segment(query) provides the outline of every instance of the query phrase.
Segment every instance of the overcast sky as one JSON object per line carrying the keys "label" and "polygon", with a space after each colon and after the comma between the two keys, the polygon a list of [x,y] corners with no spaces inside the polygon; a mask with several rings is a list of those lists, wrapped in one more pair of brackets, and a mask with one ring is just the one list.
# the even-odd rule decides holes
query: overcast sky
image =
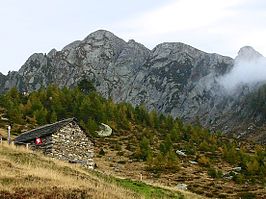
{"label": "overcast sky", "polygon": [[207,52],[213,52],[228,56],[235,57],[240,47],[247,45],[253,46],[258,51],[266,56],[266,0],[127,0],[44,0],[0,0],[0,35],[1,53],[0,72],[6,75],[8,71],[17,70],[21,67],[30,55],[36,52],[48,53],[53,47],[59,50],[69,43],[75,40],[80,40],[86,37],[90,33],[99,29],[105,29],[110,31],[125,40],[133,39],[151,49],[158,44],[166,41],[177,42],[183,42],[190,45]]}

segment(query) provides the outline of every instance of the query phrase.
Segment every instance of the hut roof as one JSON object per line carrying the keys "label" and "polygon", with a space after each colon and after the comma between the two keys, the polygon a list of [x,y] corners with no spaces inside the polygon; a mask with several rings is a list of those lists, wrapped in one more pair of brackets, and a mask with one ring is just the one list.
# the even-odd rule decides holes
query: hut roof
{"label": "hut roof", "polygon": [[26,132],[22,134],[15,138],[15,143],[21,143],[29,141],[34,139],[38,137],[43,137],[49,135],[50,135],[56,132],[61,128],[65,126],[71,122],[74,121],[76,122],[76,119],[74,118],[67,118],[69,119],[62,120],[52,124],[48,124]]}

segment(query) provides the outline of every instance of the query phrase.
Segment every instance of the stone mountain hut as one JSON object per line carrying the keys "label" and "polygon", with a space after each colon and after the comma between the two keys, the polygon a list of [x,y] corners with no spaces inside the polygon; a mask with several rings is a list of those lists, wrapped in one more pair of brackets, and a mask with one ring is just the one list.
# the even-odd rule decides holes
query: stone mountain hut
{"label": "stone mountain hut", "polygon": [[24,133],[15,138],[15,144],[19,145],[22,144],[28,144],[32,150],[40,150],[47,155],[58,159],[67,161],[73,163],[79,163],[89,168],[93,168],[94,164],[93,160],[94,150],[94,145],[91,138],[88,138],[86,134],[83,129],[79,126],[77,122],[74,118],[70,118],[51,124],[45,125]]}

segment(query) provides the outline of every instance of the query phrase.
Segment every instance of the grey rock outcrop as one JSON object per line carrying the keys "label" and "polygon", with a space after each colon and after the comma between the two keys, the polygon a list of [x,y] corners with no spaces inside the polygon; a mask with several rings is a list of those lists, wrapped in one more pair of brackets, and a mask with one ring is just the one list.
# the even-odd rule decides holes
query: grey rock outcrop
{"label": "grey rock outcrop", "polygon": [[237,56],[235,60],[236,62],[241,61],[253,61],[263,57],[263,55],[262,55],[250,46],[246,46],[242,47],[239,51]]}
{"label": "grey rock outcrop", "polygon": [[4,75],[0,72],[0,94],[2,92],[2,88],[4,88],[6,80],[6,76]]}

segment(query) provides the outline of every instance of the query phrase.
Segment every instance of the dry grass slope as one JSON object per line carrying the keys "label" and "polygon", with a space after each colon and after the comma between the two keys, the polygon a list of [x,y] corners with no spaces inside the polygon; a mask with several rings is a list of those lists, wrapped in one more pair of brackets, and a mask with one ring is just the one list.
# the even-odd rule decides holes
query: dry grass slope
{"label": "dry grass slope", "polygon": [[40,154],[31,151],[2,143],[0,146],[0,198],[8,198],[23,199],[27,198],[42,199],[60,199],[67,198],[71,199],[80,198],[106,198],[110,199],[115,198],[190,198],[174,190],[169,190],[159,187],[152,186],[142,183],[119,179],[107,176],[91,171],[82,168],[76,165],[72,165],[67,163],[51,159]]}

